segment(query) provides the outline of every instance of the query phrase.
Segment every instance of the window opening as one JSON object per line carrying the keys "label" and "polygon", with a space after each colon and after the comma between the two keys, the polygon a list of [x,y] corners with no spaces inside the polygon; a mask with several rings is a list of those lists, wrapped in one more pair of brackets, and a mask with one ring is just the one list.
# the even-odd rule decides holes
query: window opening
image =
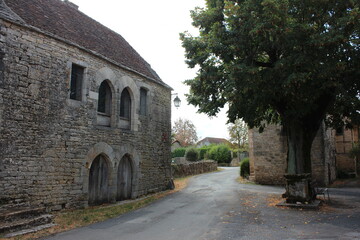
{"label": "window opening", "polygon": [[72,65],[71,77],[70,90],[70,99],[81,101],[82,99],[82,86],[83,82],[84,68],[80,66],[73,64]]}

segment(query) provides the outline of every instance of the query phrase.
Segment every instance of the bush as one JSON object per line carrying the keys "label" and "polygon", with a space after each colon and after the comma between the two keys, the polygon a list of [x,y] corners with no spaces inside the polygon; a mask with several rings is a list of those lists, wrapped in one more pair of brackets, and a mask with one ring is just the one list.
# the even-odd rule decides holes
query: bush
{"label": "bush", "polygon": [[210,150],[212,146],[203,146],[200,148],[198,148],[199,154],[199,160],[208,159],[208,154],[207,154],[209,150]]}
{"label": "bush", "polygon": [[230,146],[224,145],[214,145],[216,146],[212,146],[210,150],[208,152],[208,157],[209,159],[217,161],[219,163],[230,163],[232,159],[231,158],[231,151],[229,147]]}
{"label": "bush", "polygon": [[245,178],[247,178],[250,174],[249,158],[244,158],[240,163],[240,176],[241,176]]}
{"label": "bush", "polygon": [[188,148],[186,151],[185,156],[187,161],[194,162],[198,160],[199,158],[199,153],[197,149],[195,148]]}
{"label": "bush", "polygon": [[179,148],[175,149],[172,153],[172,158],[179,157],[184,157],[186,152],[186,148]]}

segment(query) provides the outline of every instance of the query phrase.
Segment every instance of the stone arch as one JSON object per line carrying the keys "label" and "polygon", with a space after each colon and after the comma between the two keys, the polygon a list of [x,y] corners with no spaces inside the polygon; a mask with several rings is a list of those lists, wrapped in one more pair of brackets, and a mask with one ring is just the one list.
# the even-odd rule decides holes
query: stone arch
{"label": "stone arch", "polygon": [[111,82],[111,83],[114,87],[116,85],[116,81],[117,77],[115,73],[109,68],[107,67],[103,67],[96,72],[95,77],[96,85],[99,86],[100,86],[101,82],[106,79]]}
{"label": "stone arch", "polygon": [[114,176],[113,171],[116,161],[117,163],[116,156],[114,149],[108,144],[103,142],[99,142],[90,148],[83,163],[82,173],[83,185],[83,192],[86,197],[85,207],[89,202],[89,185],[90,171],[95,159],[100,155],[106,163],[108,167],[108,202],[114,202],[115,200],[114,189],[113,185],[114,181]]}
{"label": "stone arch", "polygon": [[103,126],[114,126],[116,122],[116,104],[117,106],[116,97],[115,85],[116,81],[116,74],[109,68],[105,67],[98,70],[95,75],[95,79],[98,95],[98,99],[97,97],[98,103],[95,105],[98,107],[100,99],[99,97],[100,87],[104,81],[106,82],[110,89],[111,94],[110,109],[109,108],[110,115],[105,113],[99,112],[97,110],[97,124]]}
{"label": "stone arch", "polygon": [[[120,79],[117,83],[118,93],[122,93],[124,89],[127,89],[130,95],[131,99],[131,116],[130,129],[133,131],[137,131],[139,122],[138,119],[138,114],[137,107],[139,104],[139,90],[135,82],[131,77],[127,76],[124,76],[120,78]],[[121,127],[121,119],[119,122],[119,126]]]}
{"label": "stone arch", "polygon": [[[140,158],[140,157],[135,148],[129,145],[122,145],[118,150],[116,154],[116,159],[119,160],[115,163],[117,171],[118,171],[121,164],[121,160],[123,160],[125,156],[126,157],[130,163],[132,172],[131,185],[131,198],[135,198],[139,195],[138,188],[138,180],[141,175],[139,168]],[[119,174],[117,174],[116,179],[116,183],[117,183],[122,180],[120,179],[119,178]]]}
{"label": "stone arch", "polygon": [[111,82],[108,79],[104,79],[99,86],[98,91],[97,117],[97,124],[103,126],[113,126],[115,121],[115,116],[116,102],[115,91],[114,87]]}

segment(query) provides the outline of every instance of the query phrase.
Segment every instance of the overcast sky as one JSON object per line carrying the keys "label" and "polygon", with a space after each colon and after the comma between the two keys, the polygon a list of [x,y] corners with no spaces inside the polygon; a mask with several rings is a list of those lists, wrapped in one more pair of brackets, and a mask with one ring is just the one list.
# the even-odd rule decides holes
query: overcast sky
{"label": "overcast sky", "polygon": [[182,102],[181,107],[177,109],[173,106],[172,113],[172,122],[179,118],[188,119],[192,121],[196,127],[199,139],[206,137],[215,137],[228,138],[226,123],[227,119],[225,110],[220,113],[218,117],[211,119],[205,115],[196,113],[196,108],[187,104],[184,94],[188,93],[188,87],[181,83],[187,79],[192,79],[195,75],[195,70],[189,69],[185,63],[184,51],[179,40],[179,32],[188,31],[197,35],[197,31],[191,24],[190,10],[194,9],[198,6],[204,6],[206,0],[181,0],[177,1],[161,0],[139,0],[135,1],[123,0],[70,0],[74,3],[79,6],[79,10],[123,36],[130,44],[152,67],[156,71],[163,81],[169,85],[174,89],[173,93],[178,93]]}

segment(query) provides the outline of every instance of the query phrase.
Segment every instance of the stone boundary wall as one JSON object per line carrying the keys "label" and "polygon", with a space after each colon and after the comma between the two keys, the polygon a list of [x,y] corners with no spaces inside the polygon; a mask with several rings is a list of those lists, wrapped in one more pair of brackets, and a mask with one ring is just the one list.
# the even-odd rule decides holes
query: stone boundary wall
{"label": "stone boundary wall", "polygon": [[182,177],[200,174],[215,171],[217,170],[217,162],[215,161],[209,160],[205,160],[205,161],[186,163],[188,164],[172,164],[172,173],[173,177]]}

